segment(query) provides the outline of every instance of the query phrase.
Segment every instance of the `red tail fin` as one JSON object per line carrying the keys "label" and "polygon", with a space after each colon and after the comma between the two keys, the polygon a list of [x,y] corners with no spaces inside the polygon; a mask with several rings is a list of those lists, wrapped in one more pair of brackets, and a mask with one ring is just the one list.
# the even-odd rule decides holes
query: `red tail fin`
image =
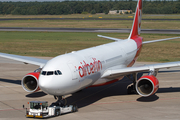
{"label": "red tail fin", "polygon": [[129,39],[132,39],[138,37],[140,35],[141,27],[141,23],[142,9],[142,0],[138,0],[137,7],[136,6],[136,11],[133,24],[130,35],[129,34]]}

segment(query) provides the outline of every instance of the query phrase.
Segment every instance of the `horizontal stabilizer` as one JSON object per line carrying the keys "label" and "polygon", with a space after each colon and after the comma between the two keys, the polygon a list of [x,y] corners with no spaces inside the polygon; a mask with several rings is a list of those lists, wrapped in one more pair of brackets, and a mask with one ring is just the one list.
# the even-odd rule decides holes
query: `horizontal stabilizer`
{"label": "horizontal stabilizer", "polygon": [[173,38],[169,38],[156,40],[149,41],[145,41],[141,44],[154,43],[152,42],[157,42],[169,40],[176,39],[180,38],[180,37],[175,37]]}
{"label": "horizontal stabilizer", "polygon": [[110,37],[99,35],[96,36],[100,37],[112,40],[117,41],[124,40],[122,39],[121,39]]}

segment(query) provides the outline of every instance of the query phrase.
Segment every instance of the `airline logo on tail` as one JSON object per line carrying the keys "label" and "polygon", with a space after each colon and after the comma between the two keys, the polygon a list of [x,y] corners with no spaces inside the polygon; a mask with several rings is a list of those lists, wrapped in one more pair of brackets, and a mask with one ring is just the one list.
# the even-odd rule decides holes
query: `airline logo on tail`
{"label": "airline logo on tail", "polygon": [[138,35],[140,35],[141,29],[141,21],[142,11],[143,10],[139,9],[139,13],[138,22]]}
{"label": "airline logo on tail", "polygon": [[139,0],[137,6],[135,15],[133,24],[129,38],[130,39],[137,38],[135,37],[140,36],[141,28],[141,23],[142,9],[142,0]]}

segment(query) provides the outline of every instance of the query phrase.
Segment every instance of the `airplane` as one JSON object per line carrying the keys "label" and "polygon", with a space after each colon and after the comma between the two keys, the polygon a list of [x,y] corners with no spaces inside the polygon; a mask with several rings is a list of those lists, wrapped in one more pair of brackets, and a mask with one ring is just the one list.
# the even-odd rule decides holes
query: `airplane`
{"label": "airplane", "polygon": [[[50,60],[46,60],[37,58],[3,53],[0,53],[0,57],[7,58],[23,62],[27,64],[31,64],[36,65],[41,67],[33,72],[26,74],[23,78],[21,82],[23,89],[28,92],[37,92],[39,89],[48,94],[58,97],[58,100],[61,101],[63,96],[74,93],[88,87],[94,87],[101,86],[109,84],[116,82],[120,80],[125,76],[133,75],[133,82],[132,86],[128,87],[128,94],[134,91],[143,97],[147,97],[155,94],[159,87],[159,82],[156,76],[159,70],[166,68],[176,67],[180,66],[180,61],[155,64],[133,67],[133,66],[141,52],[142,45],[157,42],[169,40],[176,39],[180,38],[180,37],[169,38],[150,41],[143,41],[143,39],[140,35],[141,29],[142,3],[142,0],[138,0],[136,10],[132,27],[129,37],[126,39],[121,39],[99,35],[98,36],[106,39],[113,40],[113,42],[89,48],[61,55],[55,57]],[[137,79],[137,74],[140,72],[148,72],[148,75],[143,76],[139,79]]]}

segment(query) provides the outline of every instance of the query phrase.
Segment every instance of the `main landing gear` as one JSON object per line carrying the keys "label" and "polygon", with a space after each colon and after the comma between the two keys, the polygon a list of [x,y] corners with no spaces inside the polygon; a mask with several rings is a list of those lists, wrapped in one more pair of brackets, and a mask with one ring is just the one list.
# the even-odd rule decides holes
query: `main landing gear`
{"label": "main landing gear", "polygon": [[137,73],[133,73],[132,75],[134,77],[131,77],[131,75],[130,75],[125,76],[133,82],[133,83],[127,86],[127,94],[137,94],[136,88],[135,87],[137,80]]}

